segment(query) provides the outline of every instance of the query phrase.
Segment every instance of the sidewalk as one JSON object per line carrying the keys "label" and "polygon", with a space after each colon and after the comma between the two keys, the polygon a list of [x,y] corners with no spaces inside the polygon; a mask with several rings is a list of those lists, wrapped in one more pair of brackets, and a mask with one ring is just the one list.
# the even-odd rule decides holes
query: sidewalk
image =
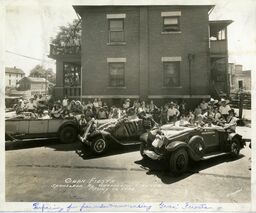
{"label": "sidewalk", "polygon": [[236,132],[241,135],[243,135],[241,136],[245,139],[252,139],[252,129],[250,127],[242,126],[237,126],[236,128]]}
{"label": "sidewalk", "polygon": [[[251,110],[245,109],[243,109],[242,118],[247,120],[251,121]],[[238,108],[234,108],[235,112],[238,117],[239,114],[239,109]]]}

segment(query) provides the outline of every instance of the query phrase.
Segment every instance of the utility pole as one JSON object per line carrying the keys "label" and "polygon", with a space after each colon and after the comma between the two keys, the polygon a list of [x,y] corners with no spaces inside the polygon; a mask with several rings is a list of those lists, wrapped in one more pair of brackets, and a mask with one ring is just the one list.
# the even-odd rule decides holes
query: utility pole
{"label": "utility pole", "polygon": [[239,89],[238,96],[239,94],[239,118],[241,121],[243,113],[243,108],[244,96],[243,89]]}

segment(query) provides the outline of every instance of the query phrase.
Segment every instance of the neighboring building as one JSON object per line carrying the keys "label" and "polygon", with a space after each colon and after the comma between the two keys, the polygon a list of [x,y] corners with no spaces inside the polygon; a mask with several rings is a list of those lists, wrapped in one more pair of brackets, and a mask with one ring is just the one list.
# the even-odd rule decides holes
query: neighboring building
{"label": "neighboring building", "polygon": [[15,88],[18,81],[24,77],[25,75],[24,71],[18,68],[17,69],[14,65],[14,67],[6,67],[5,70],[5,87],[8,88]]}
{"label": "neighboring building", "polygon": [[232,63],[229,64],[230,78],[230,87],[232,92],[236,92],[242,89],[244,90],[242,91],[250,92],[251,88],[251,71],[249,70],[244,70],[243,72],[243,68],[242,65],[236,65]]}
{"label": "neighboring building", "polygon": [[68,53],[58,53],[58,47],[51,46],[51,52],[49,57],[56,59],[56,95],[62,97],[66,95],[70,97],[87,99],[92,98],[114,99],[127,98],[157,99],[182,98],[197,99],[208,98],[213,95],[219,97],[221,93],[228,94],[228,69],[227,26],[233,21],[209,21],[209,13],[213,9],[213,5],[196,5],[190,6],[186,5],[174,6],[145,6],[73,6],[77,13],[82,17],[82,51],[72,51]]}
{"label": "neighboring building", "polygon": [[48,87],[53,84],[43,78],[23,77],[17,84],[18,84],[18,90],[21,91],[26,91],[30,90],[31,91],[31,95],[36,94],[47,94],[48,90]]}

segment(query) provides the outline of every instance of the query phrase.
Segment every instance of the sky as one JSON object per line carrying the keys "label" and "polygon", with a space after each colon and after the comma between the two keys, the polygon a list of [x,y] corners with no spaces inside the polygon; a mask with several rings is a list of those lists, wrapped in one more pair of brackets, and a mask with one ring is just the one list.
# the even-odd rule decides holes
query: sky
{"label": "sky", "polygon": [[[73,0],[67,1],[53,0],[5,0],[5,7],[5,66],[15,66],[24,70],[26,74],[34,67],[38,64],[45,66],[45,68],[52,68],[55,72],[55,61],[47,57],[49,53],[49,46],[51,39],[56,36],[60,26],[62,26],[72,22],[73,19],[78,17],[71,5],[78,4],[96,4],[100,5],[117,4],[156,4],[156,2],[145,0],[139,1],[105,0],[85,1]],[[255,56],[256,52],[256,1],[254,0],[158,0],[157,4],[212,4],[216,5],[210,16],[210,20],[215,20],[230,19],[234,21],[228,28],[229,62],[243,65],[243,70],[255,70],[256,66],[256,60]],[[12,54],[15,53],[31,57],[36,59],[27,58]]]}

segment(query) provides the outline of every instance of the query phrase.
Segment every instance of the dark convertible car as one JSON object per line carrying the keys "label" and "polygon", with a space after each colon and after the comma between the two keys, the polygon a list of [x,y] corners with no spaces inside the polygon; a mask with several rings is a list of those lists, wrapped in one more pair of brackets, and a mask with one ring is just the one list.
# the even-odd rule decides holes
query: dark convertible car
{"label": "dark convertible car", "polygon": [[93,119],[89,124],[83,137],[80,137],[80,140],[85,147],[89,147],[93,153],[98,155],[102,154],[108,150],[110,143],[116,143],[122,145],[131,145],[140,144],[140,136],[148,130],[149,130],[153,127],[155,123],[151,116],[145,115],[147,116],[131,117],[127,116],[120,118],[117,120],[115,119],[101,125],[95,125],[95,121]]}
{"label": "dark convertible car", "polygon": [[140,152],[143,158],[149,158],[155,160],[164,160],[168,161],[170,169],[174,174],[180,174],[186,171],[188,164],[189,160],[198,161],[204,159],[229,153],[236,157],[239,155],[240,150],[245,146],[245,142],[242,138],[242,136],[234,132],[231,132],[221,127],[216,126],[214,127],[176,127],[172,125],[165,125],[161,127],[152,129],[149,133],[142,134],[141,138],[142,144],[141,142]]}

